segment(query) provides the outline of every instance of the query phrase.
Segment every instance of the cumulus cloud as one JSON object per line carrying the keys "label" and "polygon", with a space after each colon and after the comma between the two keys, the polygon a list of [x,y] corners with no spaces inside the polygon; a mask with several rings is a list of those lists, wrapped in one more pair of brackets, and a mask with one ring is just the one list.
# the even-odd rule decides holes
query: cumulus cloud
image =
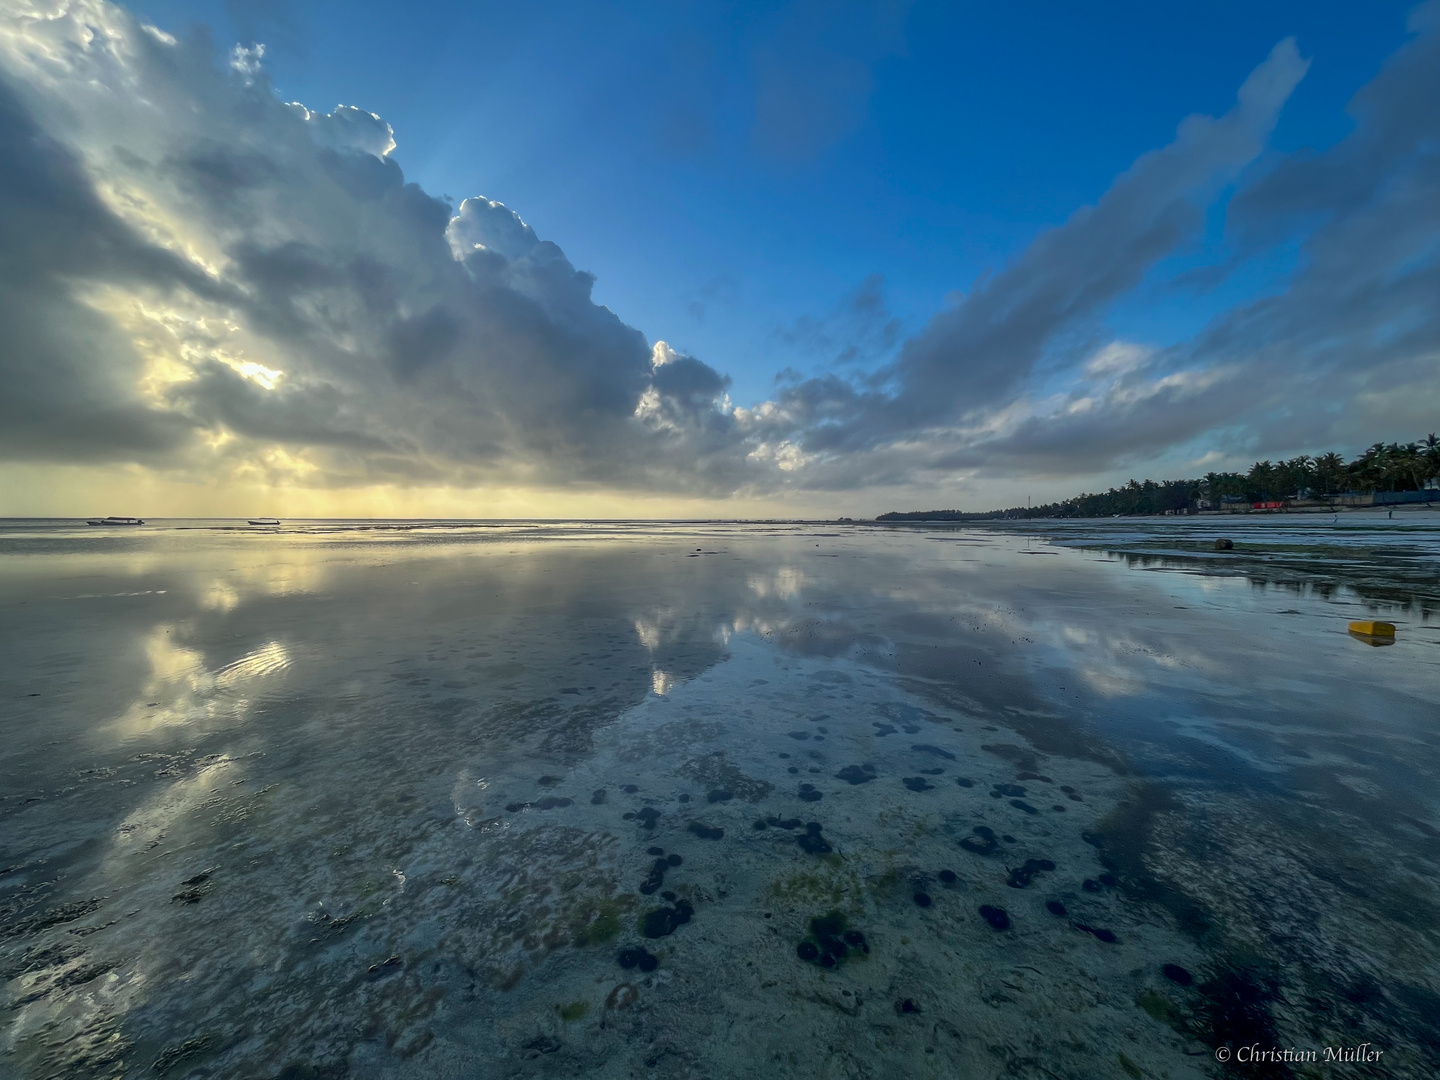
{"label": "cumulus cloud", "polygon": [[[406,182],[390,125],[359,106],[322,111],[282,100],[268,81],[259,47],[219,55],[203,40],[178,41],[103,0],[21,0],[0,17],[0,459],[138,463],[183,474],[245,476],[312,486],[525,484],[711,495],[923,485],[968,476],[1088,474],[1248,426],[1255,440],[1312,448],[1330,439],[1362,441],[1432,423],[1439,384],[1440,113],[1420,105],[1440,98],[1440,7],[1431,2],[1413,16],[1414,37],[1353,100],[1354,132],[1331,149],[1258,167],[1279,111],[1308,66],[1291,41],[1281,42],[1247,79],[1225,115],[1185,119],[1170,144],[1140,157],[1097,201],[1041,235],[997,274],[971,285],[908,340],[885,306],[879,275],[866,280],[827,317],[799,321],[779,331],[837,368],[821,377],[782,379],[772,401],[736,406],[727,377],[703,360],[650,341],[592,298],[593,280],[507,206],[477,196],[455,207]],[[1305,256],[1291,279],[1265,297],[1225,312],[1192,340],[1164,348],[1107,337],[1103,321],[1113,305],[1201,232],[1208,209],[1238,182],[1228,213],[1229,268],[1299,236]],[[896,50],[902,5],[885,7],[881,52]]]}
{"label": "cumulus cloud", "polygon": [[[725,379],[694,357],[657,367],[644,336],[591,299],[592,279],[499,202],[470,198],[456,210],[404,180],[390,126],[366,110],[343,105],[327,113],[280,101],[264,75],[261,49],[237,50],[222,62],[201,42],[178,42],[99,0],[7,10],[0,35],[0,122],[12,162],[2,176],[6,324],[0,370],[8,386],[2,453],[31,460],[39,456],[181,462],[195,468],[294,469],[318,483],[511,481],[674,488],[711,476],[729,492],[757,471],[737,443],[726,462],[715,431]],[[646,394],[658,402],[665,424],[646,423],[636,407]]]}

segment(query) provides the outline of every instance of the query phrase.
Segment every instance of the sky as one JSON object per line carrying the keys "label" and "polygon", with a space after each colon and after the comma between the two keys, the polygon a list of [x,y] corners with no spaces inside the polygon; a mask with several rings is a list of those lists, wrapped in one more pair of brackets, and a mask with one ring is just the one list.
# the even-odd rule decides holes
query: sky
{"label": "sky", "polygon": [[1094,5],[909,3],[290,3],[285,0],[0,0],[0,124],[8,159],[0,174],[0,515],[867,516],[895,508],[986,509],[1309,453],[1417,438],[1440,425],[1440,4],[1204,3]]}

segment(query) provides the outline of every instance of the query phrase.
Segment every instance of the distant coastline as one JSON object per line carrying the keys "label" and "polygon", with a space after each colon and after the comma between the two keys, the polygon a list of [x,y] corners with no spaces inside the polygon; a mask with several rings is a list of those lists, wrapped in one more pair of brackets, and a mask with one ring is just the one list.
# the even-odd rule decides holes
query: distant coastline
{"label": "distant coastline", "polygon": [[894,511],[877,516],[877,522],[938,521],[1176,515],[1402,505],[1412,503],[1440,502],[1440,440],[1434,433],[1410,443],[1376,443],[1349,462],[1334,452],[1277,462],[1257,461],[1247,473],[1211,472],[1200,478],[1156,482],[1131,480],[1125,486],[1102,493],[1084,494],[1060,502],[975,512],[955,510]]}

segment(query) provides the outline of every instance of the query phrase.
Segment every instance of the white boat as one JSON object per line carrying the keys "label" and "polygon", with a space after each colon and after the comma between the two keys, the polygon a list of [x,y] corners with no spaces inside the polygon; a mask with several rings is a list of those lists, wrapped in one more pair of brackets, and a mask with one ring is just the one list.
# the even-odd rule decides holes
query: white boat
{"label": "white boat", "polygon": [[145,524],[143,519],[131,517],[122,517],[110,516],[103,519],[93,519],[87,520],[87,524],[91,526],[136,526]]}
{"label": "white boat", "polygon": [[281,524],[278,519],[270,518],[268,519],[248,519],[248,524],[255,526],[278,526]]}

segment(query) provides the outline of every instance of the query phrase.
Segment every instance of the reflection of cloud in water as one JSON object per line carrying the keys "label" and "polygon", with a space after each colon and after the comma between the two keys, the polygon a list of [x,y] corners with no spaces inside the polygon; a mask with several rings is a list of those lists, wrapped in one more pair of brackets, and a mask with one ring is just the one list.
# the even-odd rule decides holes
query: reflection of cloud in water
{"label": "reflection of cloud in water", "polygon": [[758,597],[773,597],[785,600],[793,599],[799,595],[805,585],[806,577],[803,570],[790,566],[782,566],[770,575],[753,574],[747,577],[747,586]]}
{"label": "reflection of cloud in water", "polygon": [[201,598],[201,606],[205,609],[224,613],[232,610],[239,604],[240,598],[238,591],[226,582],[217,579],[211,582],[204,592]]}
{"label": "reflection of cloud in water", "polygon": [[646,620],[642,618],[637,618],[634,623],[635,630],[638,638],[643,647],[653,652],[661,645],[661,630],[658,624]]}
{"label": "reflection of cloud in water", "polygon": [[134,736],[165,727],[189,723],[200,717],[215,717],[227,710],[236,715],[243,712],[248,703],[242,700],[216,701],[216,691],[234,687],[248,680],[272,675],[285,669],[291,662],[290,653],[281,642],[271,641],[213,672],[208,670],[203,652],[177,643],[183,629],[178,626],[163,624],[156,627],[145,640],[144,649],[151,671],[137,699],[116,722],[115,729],[121,736]]}

